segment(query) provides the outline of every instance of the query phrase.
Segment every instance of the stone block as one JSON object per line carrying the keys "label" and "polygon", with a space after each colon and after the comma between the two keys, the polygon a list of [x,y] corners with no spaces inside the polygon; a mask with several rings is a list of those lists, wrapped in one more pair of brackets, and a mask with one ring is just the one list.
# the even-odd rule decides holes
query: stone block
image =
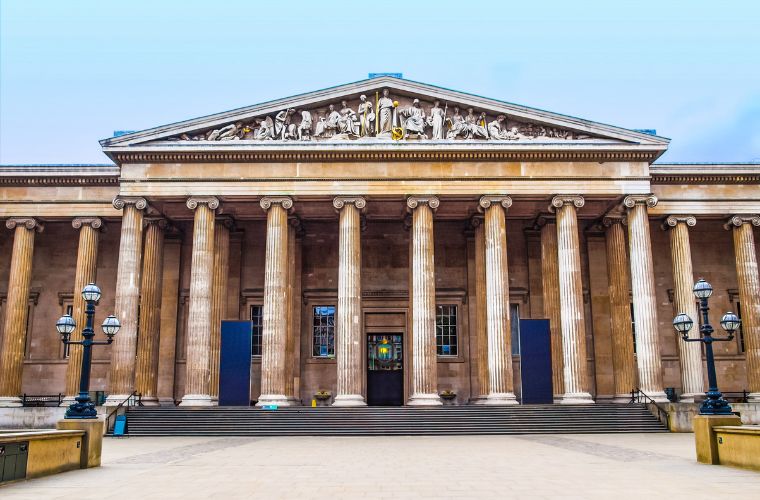
{"label": "stone block", "polygon": [[727,465],[751,469],[760,471],[760,426],[715,426],[713,431],[717,445],[719,463],[722,465]]}
{"label": "stone block", "polygon": [[101,463],[102,442],[104,431],[104,420],[99,418],[97,419],[64,419],[57,422],[56,427],[60,430],[80,430],[85,432],[83,438],[80,468],[84,468],[99,467]]}
{"label": "stone block", "polygon": [[697,461],[701,463],[712,464],[719,464],[718,444],[714,434],[713,428],[717,426],[739,426],[741,423],[740,417],[733,415],[696,415],[693,419],[693,427],[695,435],[695,440]]}

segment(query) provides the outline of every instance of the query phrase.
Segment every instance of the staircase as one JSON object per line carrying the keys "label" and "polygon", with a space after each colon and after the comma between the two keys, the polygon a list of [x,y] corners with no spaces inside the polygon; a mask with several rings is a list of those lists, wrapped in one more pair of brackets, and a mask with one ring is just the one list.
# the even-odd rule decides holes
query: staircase
{"label": "staircase", "polygon": [[609,404],[571,406],[553,405],[524,405],[506,407],[458,406],[431,408],[397,407],[331,408],[290,407],[271,410],[243,407],[172,408],[158,407],[134,407],[128,411],[128,435],[133,436],[361,436],[384,435],[497,435],[520,434],[618,433],[668,432],[666,428],[643,404],[616,405]]}

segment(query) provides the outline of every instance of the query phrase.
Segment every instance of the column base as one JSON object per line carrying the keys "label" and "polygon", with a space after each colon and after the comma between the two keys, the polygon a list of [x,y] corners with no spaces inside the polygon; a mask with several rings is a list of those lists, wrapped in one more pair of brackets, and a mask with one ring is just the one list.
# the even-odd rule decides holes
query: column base
{"label": "column base", "polygon": [[146,397],[144,395],[141,399],[141,402],[143,406],[160,406],[160,404],[158,398],[154,396],[150,396]]}
{"label": "column base", "polygon": [[22,401],[20,397],[14,396],[0,396],[0,407],[22,407]]}
{"label": "column base", "polygon": [[586,392],[581,392],[577,393],[565,393],[560,401],[560,404],[567,405],[592,404],[596,403],[595,402],[590,394]]}
{"label": "column base", "polygon": [[166,407],[172,407],[176,406],[174,399],[170,397],[160,397],[158,398],[159,404],[159,406]]}
{"label": "column base", "polygon": [[128,394],[116,394],[112,395],[108,395],[105,401],[103,406],[108,407],[113,407],[117,406],[123,402],[131,396]]}
{"label": "column base", "polygon": [[694,403],[695,401],[695,397],[704,396],[704,392],[700,393],[684,393],[679,396],[679,400],[678,401],[682,403]]}
{"label": "column base", "polygon": [[642,390],[643,393],[653,400],[658,403],[668,403],[670,402],[666,395],[663,391],[651,392],[644,391]]}
{"label": "column base", "polygon": [[479,396],[478,396],[472,400],[471,399],[471,404],[476,405],[485,405],[487,400],[487,395],[481,395]]}
{"label": "column base", "polygon": [[411,396],[406,405],[413,406],[442,406],[442,402],[439,395],[436,392],[431,394],[415,394]]}
{"label": "column base", "polygon": [[611,403],[616,404],[627,404],[631,402],[631,395],[627,393],[620,393],[622,394],[617,394],[612,398]]}
{"label": "column base", "polygon": [[760,392],[750,392],[747,397],[749,403],[760,403]]}
{"label": "column base", "polygon": [[347,394],[345,395],[337,395],[334,400],[332,406],[337,407],[362,407],[367,406],[363,396],[356,394]]}
{"label": "column base", "polygon": [[553,397],[553,404],[560,404],[564,394],[554,394]]}
{"label": "column base", "polygon": [[257,407],[261,407],[267,405],[272,405],[286,407],[290,406],[294,406],[290,400],[284,395],[273,395],[261,395],[258,400],[256,404]]}
{"label": "column base", "polygon": [[183,407],[199,407],[212,406],[212,401],[210,395],[194,394],[184,395],[179,405]]}
{"label": "column base", "polygon": [[512,393],[490,393],[483,404],[486,405],[498,406],[511,405],[517,405],[518,403],[514,394]]}

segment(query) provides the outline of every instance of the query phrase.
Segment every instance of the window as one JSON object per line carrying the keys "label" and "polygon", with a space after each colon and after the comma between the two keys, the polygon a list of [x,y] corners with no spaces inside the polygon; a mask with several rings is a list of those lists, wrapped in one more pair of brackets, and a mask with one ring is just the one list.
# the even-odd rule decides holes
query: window
{"label": "window", "polygon": [[250,305],[250,318],[252,322],[252,345],[251,352],[252,356],[261,356],[262,354],[263,315],[263,305]]}
{"label": "window", "polygon": [[[66,344],[63,344],[63,358],[69,358],[70,354],[70,345]],[[65,306],[65,314],[72,315],[73,317],[73,305],[69,304]]]}
{"label": "window", "polygon": [[[739,328],[736,334],[739,347],[739,352],[744,354],[745,350],[745,338],[743,332],[743,327],[741,322]],[[737,300],[736,305],[736,313],[737,317],[741,320],[742,316],[741,311],[741,305]]]}
{"label": "window", "polygon": [[458,356],[457,320],[457,305],[438,305],[436,317],[436,339],[437,355],[442,356]]}
{"label": "window", "polygon": [[335,331],[335,306],[322,306],[313,306],[313,356],[326,358],[335,356],[335,345],[334,341]]}
{"label": "window", "polygon": [[511,345],[512,355],[520,355],[520,350],[519,331],[520,331],[519,308],[518,304],[510,304]]}
{"label": "window", "polygon": [[633,303],[631,303],[630,305],[631,327],[632,333],[633,351],[635,355],[637,353],[636,334],[635,323],[634,310]]}

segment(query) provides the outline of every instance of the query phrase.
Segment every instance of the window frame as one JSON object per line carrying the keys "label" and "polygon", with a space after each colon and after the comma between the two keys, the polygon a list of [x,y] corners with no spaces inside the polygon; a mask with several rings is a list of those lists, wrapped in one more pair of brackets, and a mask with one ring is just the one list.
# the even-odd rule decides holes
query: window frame
{"label": "window frame", "polygon": [[259,325],[253,324],[251,328],[259,328],[260,332],[258,335],[259,341],[260,339],[259,350],[260,354],[253,354],[253,348],[255,344],[254,340],[256,337],[255,331],[254,333],[252,329],[252,335],[251,356],[253,360],[259,360],[260,362],[263,352],[263,302],[250,302],[245,305],[248,309],[248,320],[253,323],[253,307],[259,307],[261,311],[260,317],[261,321]]}
{"label": "window frame", "polygon": [[[310,311],[309,319],[310,318],[309,327],[310,331],[309,354],[309,358],[313,360],[334,361],[336,360],[336,348],[335,343],[336,327],[337,305],[336,301],[324,300],[326,301],[317,301],[309,303]],[[332,354],[329,354],[329,332],[328,335],[328,354],[324,356],[314,354],[315,342],[316,338],[315,333],[315,328],[323,325],[315,325],[316,308],[332,308],[333,322],[331,327],[333,331],[332,337],[333,341],[332,350]],[[330,328],[329,324],[323,326]]]}
{"label": "window frame", "polygon": [[[436,357],[439,359],[457,359],[461,357],[461,328],[460,313],[461,309],[459,303],[452,303],[452,301],[443,301],[440,303],[436,302]],[[438,330],[439,326],[438,322],[439,314],[439,308],[444,307],[454,308],[455,318],[455,325],[439,325],[442,326],[454,327],[454,334],[456,354],[440,354],[438,351],[439,346],[438,339]]]}

